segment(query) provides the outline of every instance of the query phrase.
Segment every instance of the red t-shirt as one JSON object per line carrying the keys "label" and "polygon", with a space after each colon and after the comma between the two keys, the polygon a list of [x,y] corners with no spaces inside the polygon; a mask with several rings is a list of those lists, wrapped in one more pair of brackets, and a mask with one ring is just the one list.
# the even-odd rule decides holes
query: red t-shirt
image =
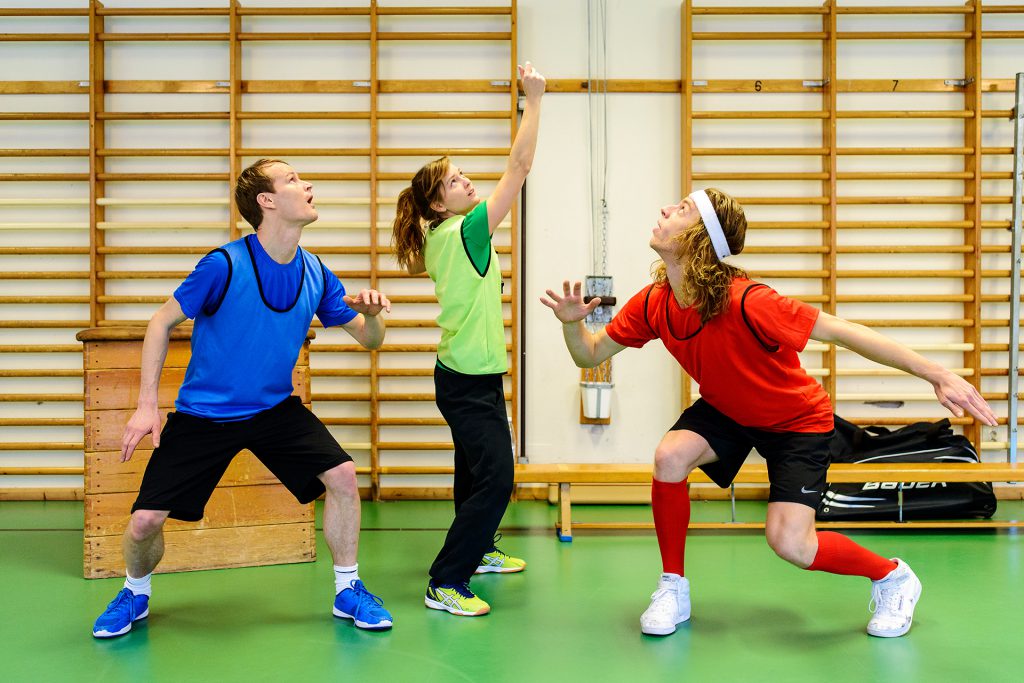
{"label": "red t-shirt", "polygon": [[654,339],[660,339],[688,374],[699,383],[701,396],[716,409],[742,425],[772,431],[827,433],[833,429],[833,414],[829,397],[820,384],[803,371],[797,354],[805,347],[820,310],[805,303],[784,297],[765,285],[737,277],[731,284],[729,308],[702,325],[696,308],[679,306],[668,283],[650,285],[634,295],[604,329],[612,340],[624,346],[639,348]]}

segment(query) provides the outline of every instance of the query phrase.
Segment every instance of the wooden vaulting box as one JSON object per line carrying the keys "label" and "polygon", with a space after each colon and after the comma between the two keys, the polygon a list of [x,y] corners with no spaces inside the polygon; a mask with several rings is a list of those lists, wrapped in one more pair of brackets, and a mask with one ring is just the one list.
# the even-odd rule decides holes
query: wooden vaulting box
{"label": "wooden vaulting box", "polygon": [[[145,328],[105,328],[85,329],[76,336],[84,345],[84,409],[85,413],[84,576],[91,579],[124,575],[121,538],[153,447],[151,437],[143,438],[130,461],[120,462],[121,434],[136,405],[140,382],[141,351]],[[316,553],[313,504],[301,505],[249,451],[243,451],[233,460],[206,507],[202,521],[190,523],[169,519],[165,527],[166,552],[157,572],[170,572],[315,561]],[[172,336],[159,387],[159,404],[162,417],[171,412],[190,357],[190,329],[175,329]],[[294,392],[308,408],[310,403],[308,339],[299,355],[293,374]]]}

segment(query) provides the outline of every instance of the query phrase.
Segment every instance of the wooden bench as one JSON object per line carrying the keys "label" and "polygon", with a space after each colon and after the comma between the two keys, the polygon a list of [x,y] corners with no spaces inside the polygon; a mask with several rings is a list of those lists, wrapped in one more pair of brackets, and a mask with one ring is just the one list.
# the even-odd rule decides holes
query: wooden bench
{"label": "wooden bench", "polygon": [[[558,485],[559,522],[555,524],[559,540],[571,542],[573,528],[582,529],[653,529],[653,523],[599,522],[573,524],[571,516],[571,485],[576,484],[650,484],[653,468],[650,464],[522,464],[516,466],[515,479],[516,483],[545,483]],[[1024,464],[992,463],[962,463],[838,464],[829,467],[829,483],[896,482],[901,506],[903,483],[910,482],[1024,482]],[[1024,527],[1024,520],[1000,521],[989,520],[963,521],[944,521],[894,522],[887,521],[818,523],[820,527],[841,528],[997,528]],[[764,529],[764,522],[736,522],[734,487],[730,491],[733,518],[727,522],[711,522],[691,523],[690,528],[707,529]],[[761,463],[742,466],[734,484],[768,484],[767,467]],[[710,479],[698,469],[689,476],[689,483],[711,483]]]}

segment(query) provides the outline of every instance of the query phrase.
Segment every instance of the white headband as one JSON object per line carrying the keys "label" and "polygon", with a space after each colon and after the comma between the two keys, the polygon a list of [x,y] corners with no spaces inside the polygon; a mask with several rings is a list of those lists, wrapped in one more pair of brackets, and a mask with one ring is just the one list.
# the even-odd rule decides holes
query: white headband
{"label": "white headband", "polygon": [[693,201],[700,214],[707,232],[717,256],[720,261],[732,255],[719,219],[707,194],[704,190],[697,190],[687,196]]}

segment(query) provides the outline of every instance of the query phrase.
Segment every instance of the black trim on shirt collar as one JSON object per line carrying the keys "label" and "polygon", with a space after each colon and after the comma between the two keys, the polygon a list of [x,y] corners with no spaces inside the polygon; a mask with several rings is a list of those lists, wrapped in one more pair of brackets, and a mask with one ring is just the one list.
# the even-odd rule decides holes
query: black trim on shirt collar
{"label": "black trim on shirt collar", "polygon": [[226,282],[217,300],[210,308],[210,310],[203,309],[203,313],[208,316],[212,316],[218,311],[222,304],[226,295],[232,279],[233,269],[232,260],[226,251],[222,248],[217,248],[208,253],[207,256],[217,253],[223,254],[226,260],[228,269]]}
{"label": "black trim on shirt collar", "polygon": [[459,227],[460,236],[464,250],[474,270],[481,278],[485,277],[489,269],[491,262],[491,250],[488,248],[487,263],[484,268],[483,272],[479,271],[472,257],[468,247],[465,235],[464,217],[463,221]]}
{"label": "black trim on shirt collar", "polygon": [[669,291],[665,301],[666,325],[671,336],[678,341],[686,341],[691,339],[701,332],[703,330],[704,324],[702,320],[698,329],[688,336],[682,337],[677,336],[672,328],[671,322],[670,305],[674,303],[678,307],[682,309],[675,300],[674,294],[669,286]]}
{"label": "black trim on shirt collar", "polygon": [[254,253],[250,243],[250,238],[257,239],[255,235],[248,235],[245,240],[245,244],[249,253],[260,295],[263,302],[270,310],[280,313],[286,313],[293,309],[297,303],[301,295],[304,285],[306,266],[301,247],[297,247],[297,254],[300,259],[302,268],[299,284],[295,297],[291,304],[286,308],[280,309],[275,307],[268,302],[265,296]]}
{"label": "black trim on shirt collar", "polygon": [[745,290],[741,299],[741,314],[744,322],[754,337],[765,350],[771,353],[777,352],[780,348],[778,344],[771,345],[762,340],[748,318],[745,309],[745,301],[749,292],[754,289],[760,287],[764,287],[768,288],[768,285],[761,283],[755,283],[748,286]]}

